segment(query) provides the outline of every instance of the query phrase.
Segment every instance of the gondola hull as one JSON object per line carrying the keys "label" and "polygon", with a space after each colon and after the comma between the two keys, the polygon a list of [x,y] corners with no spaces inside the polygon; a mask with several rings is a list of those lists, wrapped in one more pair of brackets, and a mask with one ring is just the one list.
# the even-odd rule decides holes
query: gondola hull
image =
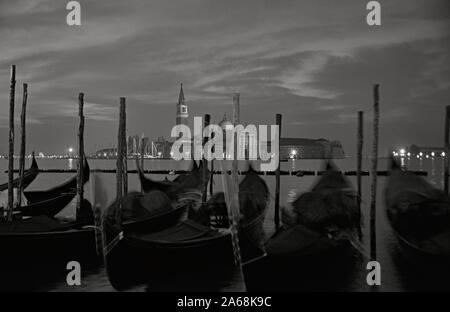
{"label": "gondola hull", "polygon": [[0,258],[0,270],[2,278],[0,284],[0,289],[11,291],[12,290],[34,290],[45,280],[65,281],[65,277],[68,272],[67,267],[68,263],[72,261],[76,261],[80,264],[82,271],[97,266],[100,262],[102,258],[97,255],[95,237],[95,231],[92,229],[68,229],[64,230],[34,233],[0,233],[0,244],[2,247],[2,255]]}
{"label": "gondola hull", "polygon": [[[54,198],[59,197],[65,194],[73,193],[75,195],[76,191],[77,181],[77,176],[74,176],[67,181],[59,185],[52,188],[46,190],[28,191],[23,192],[29,204],[37,203],[49,200]],[[87,160],[85,160],[84,171],[83,173],[84,183],[88,182],[90,177],[90,168]]]}
{"label": "gondola hull", "polygon": [[[222,234],[212,237],[192,240],[181,242],[158,241],[149,239],[148,235],[136,236],[125,236],[109,254],[106,263],[109,279],[115,289],[124,290],[136,285],[145,284],[151,291],[202,290],[214,291],[221,287],[218,284],[233,276],[235,268],[230,234]],[[197,287],[193,285],[198,281],[205,281]]]}
{"label": "gondola hull", "polygon": [[[436,188],[424,179],[403,170],[393,158],[390,162],[392,166],[384,192],[386,211],[387,217],[398,242],[397,249],[398,257],[394,257],[400,271],[407,267],[410,271],[402,275],[411,275],[411,271],[416,273],[413,281],[407,281],[416,290],[426,290],[430,289],[439,290],[449,290],[448,281],[450,277],[450,230],[450,198],[441,190]],[[420,282],[416,284],[414,280]]]}
{"label": "gondola hull", "polygon": [[[269,251],[267,255],[259,259],[248,263],[243,266],[243,270],[247,291],[278,292],[319,291],[345,291],[349,286],[349,282],[356,272],[355,265],[359,260],[359,253],[346,241],[337,241],[324,237],[317,236],[313,240],[306,243],[297,249],[274,254]],[[295,238],[295,242],[299,242],[302,238],[303,230],[290,235],[288,231],[295,231],[294,228],[276,235],[286,235],[282,238],[287,240]]]}
{"label": "gondola hull", "polygon": [[[38,174],[39,172],[39,168],[35,159],[33,155],[33,157],[32,164],[28,170],[26,170],[23,176],[23,180],[22,184],[24,189],[30,185],[34,180]],[[8,189],[8,183],[2,183],[4,184],[0,184],[0,192],[4,191]],[[20,182],[20,178],[17,178],[13,180],[13,188],[17,188],[18,187]]]}
{"label": "gondola hull", "polygon": [[45,201],[35,203],[17,208],[24,216],[33,216],[46,215],[52,217],[59,213],[63,209],[72,201],[76,193],[68,194],[61,195],[55,198],[49,199]]}
{"label": "gondola hull", "polygon": [[[413,243],[394,230],[394,234],[398,243],[397,248],[394,252],[394,262],[398,269],[402,274],[410,290],[419,291],[417,290],[426,291],[450,291],[450,285],[447,283],[450,278],[450,254],[445,255],[433,252]],[[450,232],[447,231],[445,240],[450,246]]]}

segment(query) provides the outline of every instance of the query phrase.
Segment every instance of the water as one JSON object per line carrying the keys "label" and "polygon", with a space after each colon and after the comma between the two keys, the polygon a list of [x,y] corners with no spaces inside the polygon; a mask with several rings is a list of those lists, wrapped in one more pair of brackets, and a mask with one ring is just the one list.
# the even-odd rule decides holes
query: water
{"label": "water", "polygon": [[[401,291],[414,289],[411,281],[416,273],[399,267],[396,259],[397,251],[397,243],[385,216],[382,192],[386,178],[379,176],[377,186],[378,190],[377,199],[377,252],[382,271],[382,284],[379,289],[383,291]],[[370,179],[368,176],[362,176],[362,208],[364,223],[362,244],[366,252],[365,258],[349,288],[353,291],[369,291],[366,281],[366,264],[368,260],[369,240]],[[108,280],[104,268],[83,273],[82,280],[82,285],[78,287],[68,287],[65,278],[59,281],[46,282],[40,285],[39,289],[51,291],[114,291]],[[443,170],[444,162],[442,158],[417,159],[403,159],[408,169],[413,170],[423,170],[428,172],[427,179],[435,186],[441,188],[443,184]],[[299,177],[291,176],[281,176],[281,188],[280,193],[281,205],[285,206],[290,199],[302,192],[307,191],[318,177],[312,176]],[[29,186],[28,190],[44,189],[62,182],[73,176],[73,173],[40,173],[34,182]],[[281,170],[323,170],[321,160],[295,160],[281,163]],[[173,169],[186,170],[190,167],[190,162],[178,162],[167,160],[145,160],[145,169]],[[266,217],[265,228],[268,235],[274,232],[274,200],[275,176],[262,176],[267,183],[271,192],[271,198],[270,209]],[[77,163],[73,160],[37,159],[41,169],[75,169]],[[98,173],[103,185],[107,186],[108,198],[111,202],[115,195],[115,174]],[[115,168],[115,160],[90,160],[90,168],[111,169]],[[353,159],[342,159],[335,161],[341,170],[354,170],[357,162]],[[241,290],[245,289],[238,276],[231,284],[223,286],[222,290]],[[136,174],[129,174],[129,190],[140,190],[140,185]],[[74,217],[75,208],[74,201],[59,214],[65,217]],[[0,183],[6,181],[7,176],[4,172],[7,167],[7,160],[0,159]],[[214,189],[218,191],[222,189],[221,177],[216,175]],[[379,159],[379,170],[387,169],[387,159]],[[85,187],[85,196],[89,199],[91,195],[91,187],[88,182]],[[367,159],[363,159],[363,170],[370,170],[370,161]],[[153,179],[164,179],[165,175],[152,175]],[[147,287],[137,287],[131,291],[145,291]],[[135,169],[134,161],[129,161],[128,168]],[[356,177],[351,176],[350,181],[356,186]],[[28,161],[26,167],[30,165]]]}

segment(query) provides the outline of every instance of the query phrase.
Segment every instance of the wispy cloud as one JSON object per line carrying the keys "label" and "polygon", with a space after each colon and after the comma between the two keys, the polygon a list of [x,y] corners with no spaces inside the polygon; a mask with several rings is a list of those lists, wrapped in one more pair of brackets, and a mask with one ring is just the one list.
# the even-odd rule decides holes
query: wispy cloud
{"label": "wispy cloud", "polygon": [[[434,141],[437,125],[431,122],[432,116],[439,118],[441,106],[449,102],[450,75],[449,64],[449,2],[445,0],[407,0],[382,2],[382,27],[370,27],[365,24],[365,3],[357,0],[336,1],[332,0],[306,1],[267,1],[259,0],[237,1],[182,0],[128,1],[82,1],[82,27],[70,27],[65,24],[66,2],[46,0],[26,0],[12,1],[0,0],[0,102],[8,103],[9,65],[15,63],[18,67],[18,100],[22,82],[29,82],[29,122],[42,133],[46,133],[50,120],[77,119],[77,92],[85,92],[87,101],[85,108],[86,118],[96,122],[95,132],[90,134],[93,142],[110,142],[112,130],[116,128],[118,97],[126,96],[130,121],[129,131],[139,133],[145,132],[151,136],[168,135],[173,122],[179,84],[183,81],[191,114],[212,113],[217,120],[230,108],[232,92],[241,92],[243,118],[251,122],[268,123],[275,111],[285,114],[288,120],[283,130],[284,134],[310,133],[314,136],[334,136],[352,146],[354,113],[358,110],[370,110],[372,83],[382,83],[383,119],[387,124],[383,131],[392,132],[391,122],[411,130],[412,120],[425,118],[431,124],[423,133],[411,136],[410,140]],[[38,141],[50,149],[61,145],[60,139]],[[7,116],[7,105],[0,105],[0,116]],[[59,127],[62,133],[70,131],[55,122],[50,127]]]}

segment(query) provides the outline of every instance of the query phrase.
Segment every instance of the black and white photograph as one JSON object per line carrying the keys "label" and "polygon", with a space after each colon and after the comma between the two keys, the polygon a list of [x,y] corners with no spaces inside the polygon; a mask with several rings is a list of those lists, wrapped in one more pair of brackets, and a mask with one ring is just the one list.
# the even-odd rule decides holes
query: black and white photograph
{"label": "black and white photograph", "polygon": [[169,306],[180,308],[213,309],[276,308],[276,294],[321,292],[372,293],[403,292],[450,292],[450,0],[441,0],[105,0],[0,0],[0,292],[126,292],[169,293],[175,296]]}

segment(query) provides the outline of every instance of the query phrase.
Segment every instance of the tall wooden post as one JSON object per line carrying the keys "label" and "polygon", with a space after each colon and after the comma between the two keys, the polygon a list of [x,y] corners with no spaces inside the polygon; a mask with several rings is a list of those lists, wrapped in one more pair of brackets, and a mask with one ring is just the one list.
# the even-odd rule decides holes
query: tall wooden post
{"label": "tall wooden post", "polygon": [[121,224],[122,211],[123,187],[123,163],[124,165],[123,158],[123,147],[124,143],[123,138],[124,130],[123,123],[125,108],[125,98],[120,98],[120,104],[119,123],[118,132],[117,149],[116,172],[116,198],[117,204],[115,218],[116,224],[120,226]]}
{"label": "tall wooden post", "polygon": [[[202,202],[204,203],[207,201],[208,185],[209,178],[208,173],[208,162],[204,154],[203,155],[203,162],[204,160],[203,169],[203,187]],[[204,128],[208,127],[210,124],[210,115],[205,113],[204,118]],[[208,139],[206,136],[203,140],[203,149]]]}
{"label": "tall wooden post", "polygon": [[84,116],[83,112],[84,104],[84,93],[79,93],[78,99],[79,109],[79,120],[78,143],[78,151],[77,174],[77,194],[76,211],[76,215],[77,221],[80,217],[81,205],[83,204],[84,194],[84,179],[83,175],[84,159]]}
{"label": "tall wooden post", "polygon": [[[357,200],[358,210],[360,218],[361,218],[361,212],[362,190],[362,180],[361,176],[362,168],[362,162],[363,140],[363,111],[358,111],[358,115],[357,138],[357,172],[356,170],[357,178]],[[361,238],[362,233],[359,230],[359,234]]]}
{"label": "tall wooden post", "polygon": [[445,141],[445,148],[444,169],[444,190],[447,195],[449,192],[449,160],[450,154],[449,156],[450,148],[450,105],[448,105],[447,107],[446,105],[445,124],[445,133],[444,137]]}
{"label": "tall wooden post", "polygon": [[144,160],[145,148],[146,148],[145,144],[144,135],[142,135],[140,142],[140,154],[141,158],[140,159],[141,163],[141,167],[144,171]]}
{"label": "tall wooden post", "polygon": [[[233,141],[234,143],[234,150],[233,161],[232,166],[233,166],[232,170],[233,186],[237,188],[237,193],[239,192],[238,185],[238,165],[237,158],[238,154],[237,143],[238,140],[237,135],[233,134],[235,136]],[[235,127],[239,124],[240,120],[240,95],[239,93],[235,93],[233,97],[233,124]]]}
{"label": "tall wooden post", "polygon": [[10,79],[10,87],[9,124],[9,143],[8,166],[8,213],[7,217],[8,221],[12,221],[12,216],[14,201],[13,173],[14,169],[14,113],[15,95],[16,73],[16,66],[12,64],[11,68]]}
{"label": "tall wooden post", "polygon": [[210,168],[211,166],[210,173],[210,184],[209,191],[211,197],[213,195],[214,179],[214,159],[212,159],[211,162]]}
{"label": "tall wooden post", "polygon": [[122,123],[123,126],[122,131],[122,146],[123,160],[122,158],[123,164],[123,176],[122,174],[123,182],[123,193],[125,196],[128,192],[128,171],[127,167],[128,153],[128,147],[126,143],[127,142],[126,127],[126,100],[125,96],[120,98],[121,104],[121,108],[123,102]]}
{"label": "tall wooden post", "polygon": [[[142,135],[140,142],[140,166],[143,171],[144,171],[144,156],[145,150],[144,135]],[[143,195],[144,191],[141,183],[141,192]]]}
{"label": "tall wooden post", "polygon": [[23,87],[22,107],[21,116],[21,145],[20,149],[19,168],[19,185],[17,193],[18,195],[17,206],[21,208],[22,202],[22,197],[21,195],[23,191],[23,180],[25,163],[26,141],[26,110],[27,98],[28,94],[27,89],[28,85],[24,82]]}
{"label": "tall wooden post", "polygon": [[[240,215],[239,196],[238,166],[237,156],[238,152],[235,144],[234,143],[235,148],[234,148],[232,168],[231,181],[231,190],[229,187],[228,189],[231,193],[230,213],[231,219],[230,217],[233,245],[234,255],[236,264],[240,266],[241,264],[241,260],[239,244],[238,231],[238,223],[237,219]],[[233,97],[233,125],[235,126],[239,124],[240,120],[240,93],[235,93]],[[233,143],[237,141],[234,133],[234,138]]]}
{"label": "tall wooden post", "polygon": [[374,105],[373,135],[372,158],[371,175],[372,179],[371,190],[370,222],[370,257],[373,262],[377,259],[376,248],[376,206],[377,184],[377,172],[378,150],[378,143],[379,121],[379,85],[375,84],[373,89]]}
{"label": "tall wooden post", "polygon": [[[278,146],[278,151],[274,151],[277,153],[278,157],[278,162],[276,172],[275,171],[276,177],[275,199],[275,211],[274,220],[276,229],[277,231],[280,227],[280,210],[279,206],[280,200],[280,154],[279,143]],[[278,127],[278,142],[280,142],[281,134],[282,119],[282,115],[280,114],[276,114],[276,124]]]}

